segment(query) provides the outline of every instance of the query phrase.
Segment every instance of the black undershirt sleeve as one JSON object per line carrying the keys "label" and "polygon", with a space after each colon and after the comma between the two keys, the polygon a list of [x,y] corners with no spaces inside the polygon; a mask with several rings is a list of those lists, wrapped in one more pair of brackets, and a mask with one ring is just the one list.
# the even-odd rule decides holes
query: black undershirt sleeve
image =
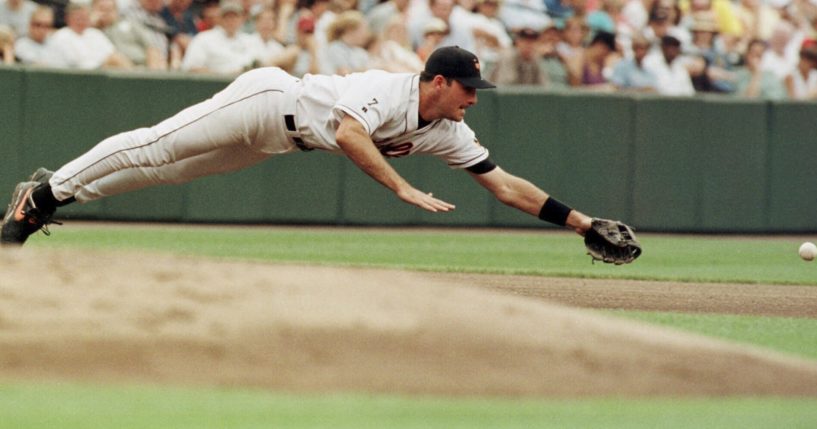
{"label": "black undershirt sleeve", "polygon": [[491,158],[486,158],[486,159],[472,166],[465,168],[471,173],[479,175],[487,173],[494,170],[498,166],[494,162],[489,159]]}

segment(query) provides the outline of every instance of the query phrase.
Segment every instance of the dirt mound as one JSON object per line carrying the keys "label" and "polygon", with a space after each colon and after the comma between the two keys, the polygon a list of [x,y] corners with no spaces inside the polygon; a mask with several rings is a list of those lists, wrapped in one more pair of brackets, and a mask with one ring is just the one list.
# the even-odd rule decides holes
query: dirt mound
{"label": "dirt mound", "polygon": [[256,386],[299,391],[357,390],[382,392],[514,395],[778,394],[817,395],[817,363],[604,316],[592,312],[458,284],[428,275],[395,271],[273,265],[127,253],[60,251],[24,249],[3,252],[0,261],[0,375],[18,378],[64,378],[99,381],[137,381]]}

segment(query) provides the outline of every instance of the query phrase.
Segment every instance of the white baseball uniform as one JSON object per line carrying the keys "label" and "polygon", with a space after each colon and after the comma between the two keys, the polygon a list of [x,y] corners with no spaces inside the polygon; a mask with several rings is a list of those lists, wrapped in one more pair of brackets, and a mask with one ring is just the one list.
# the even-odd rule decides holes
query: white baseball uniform
{"label": "white baseball uniform", "polygon": [[361,122],[384,157],[393,157],[414,154],[430,154],[443,158],[451,168],[468,168],[486,159],[489,151],[478,144],[473,131],[463,122],[437,120],[418,130],[419,102],[419,75],[390,73],[373,70],[346,76],[306,75],[301,81],[278,68],[263,68],[246,72],[211,98],[188,108],[150,128],[141,128],[109,137],[87,152],[56,171],[49,183],[58,201],[74,197],[81,203],[158,184],[183,183],[202,176],[232,171],[253,165],[276,154],[315,149],[343,153],[335,141],[335,133],[343,115],[350,115]]}

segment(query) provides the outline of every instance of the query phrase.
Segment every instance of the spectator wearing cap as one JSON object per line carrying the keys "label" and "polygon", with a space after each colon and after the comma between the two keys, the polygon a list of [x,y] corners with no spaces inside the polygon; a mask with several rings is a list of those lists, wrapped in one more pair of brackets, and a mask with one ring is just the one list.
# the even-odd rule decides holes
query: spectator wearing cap
{"label": "spectator wearing cap", "polygon": [[440,18],[432,17],[428,21],[423,28],[423,37],[420,44],[415,51],[418,56],[423,62],[439,47],[440,47],[448,34],[448,26],[446,22]]}
{"label": "spectator wearing cap", "polygon": [[684,28],[677,25],[672,19],[673,16],[671,10],[666,7],[660,6],[654,8],[650,13],[647,26],[643,32],[644,36],[649,40],[653,47],[654,53],[661,53],[661,41],[664,36],[671,36],[680,42],[684,52],[690,44],[691,37],[688,31]]}
{"label": "spectator wearing cap", "polygon": [[496,66],[491,75],[491,81],[498,85],[532,85],[548,87],[550,83],[548,76],[540,64],[540,44],[539,40],[540,34],[537,30],[526,28],[515,31],[513,47],[505,49],[499,59]]}
{"label": "spectator wearing cap", "polygon": [[782,81],[773,73],[767,70],[761,69],[761,60],[766,49],[767,45],[765,41],[759,39],[755,39],[749,42],[744,58],[742,67],[740,67],[734,72],[735,77],[734,81],[735,89],[734,94],[739,97],[748,98],[755,98],[775,100],[787,99],[787,91]]}
{"label": "spectator wearing cap", "polygon": [[812,100],[817,99],[817,40],[811,39],[806,39],[802,44],[799,53],[799,59],[795,68],[784,80],[789,98],[797,100]]}
{"label": "spectator wearing cap", "polygon": [[651,71],[646,69],[644,64],[644,60],[649,52],[651,46],[648,40],[642,35],[639,34],[631,39],[632,57],[624,58],[615,64],[612,71],[610,79],[610,83],[620,90],[628,91],[649,92],[655,92],[657,84],[657,78]]}
{"label": "spectator wearing cap", "polygon": [[29,0],[0,0],[0,25],[6,25],[17,38],[27,34],[31,15],[37,7],[36,3]]}
{"label": "spectator wearing cap", "polygon": [[680,40],[672,36],[663,36],[660,45],[661,51],[659,55],[651,51],[644,60],[644,68],[651,73],[656,76],[656,90],[659,94],[671,96],[693,96],[695,92],[688,67],[688,60],[682,56],[682,49]]}
{"label": "spectator wearing cap", "polygon": [[690,30],[692,35],[692,42],[686,54],[699,60],[698,70],[691,74],[696,92],[734,92],[733,77],[731,73],[735,66],[728,53],[723,39],[719,37],[719,27],[716,21],[714,13],[707,11],[701,11],[694,14]]}
{"label": "spectator wearing cap", "polygon": [[369,55],[365,47],[371,36],[364,15],[356,10],[349,10],[338,15],[327,30],[327,39],[329,43],[327,47],[325,69],[328,74],[346,75],[355,72],[361,72],[367,69],[369,64]]}
{"label": "spectator wearing cap", "polygon": [[46,65],[60,68],[83,69],[114,68],[131,68],[132,64],[126,57],[117,51],[109,39],[98,29],[91,27],[90,8],[87,4],[71,3],[66,7],[66,26],[58,30],[48,39],[47,48]]}
{"label": "spectator wearing cap", "polygon": [[181,64],[181,69],[186,71],[204,73],[211,73],[233,75],[260,65],[263,54],[263,47],[257,38],[240,31],[245,21],[245,10],[240,3],[233,1],[227,1],[221,4],[221,15],[218,25],[213,29],[199,33],[192,39]]}
{"label": "spectator wearing cap", "polygon": [[152,29],[146,27],[142,21],[121,18],[115,0],[93,0],[92,7],[92,14],[95,20],[93,25],[105,34],[117,50],[127,57],[134,66],[154,70],[164,70],[168,67],[166,55],[156,46],[155,35]]}
{"label": "spectator wearing cap", "polygon": [[47,41],[54,30],[54,13],[52,8],[45,6],[39,6],[31,16],[27,35],[17,39],[14,46],[15,53],[20,62],[27,65],[44,65],[48,54],[47,45]]}

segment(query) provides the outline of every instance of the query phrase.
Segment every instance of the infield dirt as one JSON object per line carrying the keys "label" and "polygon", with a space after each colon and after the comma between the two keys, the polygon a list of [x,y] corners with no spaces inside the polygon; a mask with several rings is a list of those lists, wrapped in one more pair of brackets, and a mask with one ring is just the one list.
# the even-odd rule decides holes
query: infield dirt
{"label": "infield dirt", "polygon": [[757,285],[675,285],[667,283],[574,280],[526,277],[427,274],[396,271],[233,262],[136,253],[59,251],[29,248],[3,252],[0,261],[0,376],[9,379],[62,379],[113,382],[129,381],[252,386],[291,391],[346,391],[486,395],[733,395],[738,394],[817,395],[817,362],[620,319],[577,307],[707,311],[816,317],[817,288]]}

